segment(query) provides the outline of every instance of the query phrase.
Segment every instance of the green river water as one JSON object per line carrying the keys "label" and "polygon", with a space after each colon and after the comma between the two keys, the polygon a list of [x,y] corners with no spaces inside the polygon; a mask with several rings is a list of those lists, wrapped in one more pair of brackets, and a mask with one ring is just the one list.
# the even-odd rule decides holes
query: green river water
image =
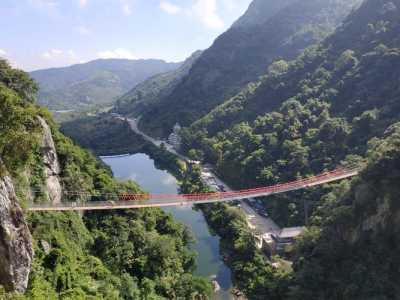
{"label": "green river water", "polygon": [[[221,289],[217,294],[215,299],[222,300],[233,299],[228,290],[232,287],[230,270],[224,263],[219,254],[219,238],[211,234],[204,217],[200,211],[196,211],[189,207],[169,207],[163,209],[167,212],[172,214],[176,221],[183,223],[191,229],[196,240],[192,247],[198,253],[196,275],[215,278],[221,287]],[[142,188],[151,193],[159,193],[174,194],[178,193],[178,184],[176,179],[168,172],[156,168],[154,161],[145,154],[137,154],[128,156],[107,158],[103,158],[103,161],[109,165],[117,178],[126,179],[131,179],[140,184]]]}

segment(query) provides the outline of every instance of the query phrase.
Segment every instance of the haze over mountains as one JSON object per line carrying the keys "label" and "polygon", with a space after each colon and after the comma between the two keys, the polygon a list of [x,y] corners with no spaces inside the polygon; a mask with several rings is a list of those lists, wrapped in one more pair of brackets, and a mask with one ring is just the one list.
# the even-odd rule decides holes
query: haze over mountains
{"label": "haze over mountains", "polygon": [[[127,116],[141,117],[140,127],[154,136],[166,137],[176,121],[182,123],[180,152],[201,165],[209,164],[221,179],[237,190],[275,185],[342,167],[357,167],[362,171],[353,179],[263,198],[257,204],[281,227],[306,226],[306,231],[278,256],[263,253],[256,245],[256,239],[240,209],[231,204],[221,203],[210,206],[197,205],[220,240],[220,250],[231,271],[234,285],[250,300],[399,300],[400,287],[400,0],[254,0],[246,13],[206,51],[195,53],[182,64],[170,64],[159,61],[97,61],[82,65],[36,73],[47,106],[84,108],[89,96],[90,105],[111,104],[121,92],[113,110]],[[113,180],[111,172],[102,163],[61,134],[47,112],[34,103],[35,85],[24,72],[12,69],[5,61],[0,60],[0,213],[0,266],[0,299],[108,299],[208,299],[212,288],[208,279],[193,276],[195,254],[190,252],[191,237],[184,227],[173,222],[171,217],[159,209],[88,213],[83,217],[76,213],[32,214],[25,222],[20,204],[26,199],[41,203],[50,200],[56,179],[60,199],[63,191],[78,191],[78,197],[67,201],[96,201],[102,193],[144,193],[137,185]],[[111,155],[145,151],[146,141],[132,132],[128,122],[105,113],[64,123],[75,142],[85,141],[105,154],[113,147]],[[161,146],[154,152],[164,164],[178,169],[182,180],[181,193],[210,192],[202,180],[199,165],[188,167]],[[9,295],[9,291],[26,290],[25,295]],[[93,199],[82,198],[90,192]]]}
{"label": "haze over mountains", "polygon": [[193,65],[201,55],[202,51],[196,51],[180,65],[180,67],[175,70],[169,72],[158,74],[139,84],[127,93],[118,99],[114,106],[114,111],[123,114],[127,114],[137,116],[145,112],[148,108],[156,104],[171,93],[174,89],[190,71]]}
{"label": "haze over mountains", "polygon": [[169,63],[162,60],[153,59],[143,60],[113,59],[102,59],[62,68],[57,68],[34,71],[29,74],[39,83],[38,103],[52,110],[86,110],[95,107],[110,105],[119,97],[141,82],[157,74],[174,70],[179,67],[182,63]]}

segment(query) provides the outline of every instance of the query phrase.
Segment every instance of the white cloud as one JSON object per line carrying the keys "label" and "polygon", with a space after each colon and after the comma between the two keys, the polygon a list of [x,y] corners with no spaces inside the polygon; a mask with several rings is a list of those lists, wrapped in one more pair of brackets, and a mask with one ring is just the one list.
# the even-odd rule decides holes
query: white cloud
{"label": "white cloud", "polygon": [[125,5],[124,3],[122,9],[124,14],[127,16],[131,15],[132,14],[132,10],[129,4],[126,3]]}
{"label": "white cloud", "polygon": [[84,26],[79,26],[75,28],[78,33],[82,35],[89,35],[91,34],[91,30],[88,27]]}
{"label": "white cloud", "polygon": [[160,3],[160,8],[164,11],[169,14],[176,14],[180,13],[182,9],[178,6],[167,1],[163,0]]}
{"label": "white cloud", "polygon": [[161,183],[166,186],[171,186],[171,185],[175,186],[177,182],[176,183],[176,179],[172,176],[169,175],[161,179]]}
{"label": "white cloud", "polygon": [[9,55],[4,49],[0,49],[0,58],[5,59],[7,60],[10,65],[14,68],[22,69],[20,68],[22,68],[20,64],[18,63],[11,57]]}
{"label": "white cloud", "polygon": [[46,50],[43,54],[42,52],[42,58],[47,59],[53,59],[62,55],[63,53],[63,51],[58,49],[52,49],[47,51]]}
{"label": "white cloud", "polygon": [[107,59],[115,58],[120,59],[138,59],[138,57],[133,53],[129,50],[122,48],[116,48],[118,49],[102,51],[97,53],[97,56],[98,58]]}
{"label": "white cloud", "polygon": [[88,2],[88,0],[78,0],[78,2],[79,6],[83,8],[87,6]]}
{"label": "white cloud", "polygon": [[29,0],[30,3],[37,6],[56,6],[58,5],[58,1],[56,0]]}
{"label": "white cloud", "polygon": [[217,0],[196,0],[196,2],[193,7],[194,12],[207,27],[214,29],[220,29],[224,27],[224,23],[220,16],[217,13]]}
{"label": "white cloud", "polygon": [[233,11],[238,7],[238,3],[237,0],[224,0],[222,1],[224,5],[229,11]]}
{"label": "white cloud", "polygon": [[57,0],[28,0],[28,1],[32,7],[36,10],[40,11],[40,12],[45,14],[50,17],[56,19],[60,17],[59,1]]}
{"label": "white cloud", "polygon": [[129,16],[131,15],[133,11],[132,10],[133,1],[135,0],[120,0],[121,6],[122,11],[124,15]]}
{"label": "white cloud", "polygon": [[74,51],[72,50],[51,49],[42,53],[41,58],[49,63],[56,65],[60,65],[73,64],[77,63],[80,61],[78,57]]}
{"label": "white cloud", "polygon": [[73,50],[69,50],[66,52],[69,57],[73,58],[77,58],[77,56]]}

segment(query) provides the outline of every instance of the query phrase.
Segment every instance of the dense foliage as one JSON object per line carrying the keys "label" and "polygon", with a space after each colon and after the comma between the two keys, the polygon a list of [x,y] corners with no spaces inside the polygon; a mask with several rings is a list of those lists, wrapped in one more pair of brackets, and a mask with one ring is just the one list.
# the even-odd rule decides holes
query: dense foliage
{"label": "dense foliage", "polygon": [[129,284],[121,296],[125,299],[160,299],[160,295],[168,299],[175,299],[180,297],[184,299],[198,299],[211,295],[212,291],[210,283],[205,279],[192,276],[195,266],[195,258],[194,253],[188,250],[188,246],[191,241],[191,235],[184,226],[174,222],[172,216],[167,215],[158,209],[128,211],[114,214],[95,213],[87,216],[87,222],[94,236],[94,251],[111,270]]}
{"label": "dense foliage", "polygon": [[[366,1],[361,8],[352,14],[338,30],[321,44],[307,49],[299,58],[292,62],[278,61],[271,66],[267,75],[258,82],[250,85],[241,93],[197,122],[189,129],[183,132],[186,150],[196,154],[201,159],[212,162],[217,166],[218,172],[237,187],[267,185],[294,179],[299,176],[319,173],[323,170],[336,168],[340,163],[358,163],[365,154],[368,140],[383,133],[390,124],[400,119],[398,101],[400,94],[398,86],[400,55],[400,42],[398,33],[400,28],[400,18],[399,9],[393,1]],[[272,204],[275,218],[282,224],[297,224],[304,220],[298,198],[295,194],[279,198],[286,201],[277,201]],[[320,191],[310,199],[319,199]]]}
{"label": "dense foliage", "polygon": [[[237,207],[222,203],[217,204],[202,204],[195,206],[203,212],[210,227],[221,237],[220,244],[220,248],[221,252],[232,272],[233,276],[234,285],[250,299],[285,299],[287,292],[290,274],[287,270],[274,268],[272,264],[261,252],[256,246],[256,242],[253,234],[247,224],[246,217]],[[208,192],[207,188],[202,182],[200,175],[200,170],[195,166],[187,171],[181,186],[181,192],[185,193]]]}
{"label": "dense foliage", "polygon": [[108,155],[123,154],[139,152],[145,144],[145,141],[139,136],[133,133],[128,122],[113,117],[106,114],[98,114],[100,115],[79,118],[74,120],[63,123],[60,128],[63,133],[71,138],[80,145],[85,148],[90,149],[99,155]]}
{"label": "dense foliage", "polygon": [[305,48],[320,40],[335,29],[348,14],[354,5],[361,2],[357,0],[335,0],[331,1],[319,0],[295,0],[289,1],[275,0],[273,1],[255,1],[247,13],[230,29],[219,37],[209,49],[205,50],[193,66],[188,74],[170,95],[159,101],[143,114],[140,125],[146,131],[157,136],[167,136],[177,121],[186,127],[206,114],[217,105],[222,103],[237,93],[248,83],[255,80],[260,76],[264,75],[269,65],[278,58],[293,59]]}
{"label": "dense foliage", "polygon": [[157,74],[174,70],[181,65],[178,63],[170,63],[160,60],[137,60],[115,59],[102,59],[63,68],[55,68],[31,72],[31,76],[38,82],[40,87],[38,100],[39,104],[47,107],[52,110],[64,110],[85,111],[95,107],[111,105],[114,101],[139,83]]}
{"label": "dense foliage", "polygon": [[[0,298],[13,299],[149,299],[207,299],[212,292],[211,283],[206,280],[192,275],[195,265],[194,253],[189,250],[190,234],[184,226],[176,223],[171,217],[159,209],[145,209],[132,212],[124,212],[87,214],[84,218],[77,213],[31,213],[26,216],[34,241],[35,255],[28,288],[25,295],[14,295],[0,290]],[[38,116],[44,118],[50,126],[61,168],[60,178],[64,189],[72,191],[83,191],[94,196],[89,197],[73,196],[63,199],[65,201],[97,201],[102,193],[142,192],[135,182],[119,182],[114,179],[109,168],[87,151],[79,147],[59,132],[47,111],[36,106],[32,101],[36,87],[33,81],[24,73],[13,69],[4,61],[0,61],[1,128],[0,135],[2,176],[7,173],[12,176],[20,200],[45,201],[37,191],[38,186],[43,189],[45,177],[42,158],[39,151],[42,139],[42,128],[39,124]]]}
{"label": "dense foliage", "polygon": [[175,155],[165,149],[165,146],[158,147],[146,141],[132,130],[128,122],[125,120],[118,119],[107,114],[100,114],[94,117],[79,118],[62,124],[61,131],[83,147],[89,149],[99,155],[109,156],[112,155],[121,155],[131,153],[147,153],[156,163],[158,169],[167,170],[178,178],[182,177],[187,165]]}
{"label": "dense foliage", "polygon": [[[326,27],[309,27],[307,14],[320,11],[319,17],[325,20],[327,2],[339,4],[338,16],[343,16],[348,7],[341,1],[294,1],[289,10],[284,9],[270,20],[259,22],[266,24],[275,18],[274,26],[260,28],[251,21],[251,30],[261,34],[247,35],[243,25],[250,26],[244,18],[199,58],[188,75],[161,104],[146,112],[143,123],[147,130],[160,135],[165,134],[177,120],[189,124],[238,91],[240,87],[267,71],[266,75],[183,131],[184,149],[193,158],[213,163],[221,176],[237,188],[274,184],[334,168],[341,164],[367,164],[360,177],[354,180],[271,198],[267,205],[271,216],[284,226],[304,224],[303,200],[311,201],[312,215],[308,230],[298,241],[293,270],[277,270],[260,253],[240,211],[229,205],[200,206],[210,224],[221,237],[221,246],[234,275],[235,284],[251,299],[356,299],[397,299],[399,294],[399,199],[400,141],[399,108],[400,48],[400,0],[367,0],[335,32],[320,44],[310,47],[294,61],[278,60],[271,64],[275,56],[254,53],[255,65],[232,35],[238,34],[246,45],[264,44],[288,58],[295,55],[273,47],[285,41],[296,51],[325,35]],[[130,212],[88,214],[83,221],[75,214],[35,215],[30,218],[38,254],[28,293],[31,298],[42,291],[68,299],[93,297],[111,299],[121,297],[128,299],[199,298],[211,291],[208,283],[191,275],[193,268],[193,254],[188,251],[189,233],[158,209]],[[64,185],[91,191],[139,190],[134,183],[121,184],[112,180],[110,172],[88,153],[78,148],[58,133],[52,125],[63,170]],[[10,130],[20,133],[25,146],[21,150],[21,159],[15,160],[6,147],[0,148],[7,168],[21,168],[35,158],[34,146],[28,133],[35,107],[28,101],[22,101],[20,91],[11,87],[10,81],[3,80],[1,96],[4,100],[5,108],[13,111]],[[199,170],[194,167],[183,177],[182,192],[197,192],[207,190],[200,178]],[[301,9],[300,31],[294,30],[284,17]],[[220,47],[234,48],[233,41],[240,46],[235,56],[221,55]],[[81,262],[93,266],[94,273],[80,266]],[[13,139],[2,133],[0,140],[12,143]],[[51,245],[47,254],[42,239]],[[167,158],[167,163],[173,164],[175,160]],[[303,37],[312,34],[309,42]],[[247,59],[240,60],[242,51]]]}
{"label": "dense foliage", "polygon": [[334,190],[323,197],[322,203],[315,214],[312,221],[313,226],[299,242],[298,249],[298,257],[294,266],[295,271],[291,299],[383,299],[397,299],[400,292],[400,276],[398,267],[400,262],[399,216],[400,212],[399,207],[400,153],[400,124],[396,124],[388,131],[383,139],[374,139],[369,143],[368,160],[368,165],[361,175],[351,185],[347,183],[339,184]]}
{"label": "dense foliage", "polygon": [[189,72],[192,66],[200,56],[202,52],[200,51],[195,51],[190,57],[186,59],[178,69],[168,72],[156,75],[141,83],[140,83],[127,93],[118,99],[114,105],[113,111],[126,115],[138,116],[170,94],[173,90],[183,79]]}
{"label": "dense foliage", "polygon": [[22,71],[11,69],[6,61],[0,59],[0,176],[4,173],[5,169],[15,170],[24,165],[29,159],[37,138],[38,130],[38,121],[36,117],[38,110],[32,103],[37,88],[35,83]]}
{"label": "dense foliage", "polygon": [[[367,154],[368,163],[360,176],[351,182],[345,181],[331,186],[331,191],[323,195],[305,234],[299,238],[295,250],[296,256],[292,270],[276,269],[256,251],[254,241],[242,215],[236,208],[225,204],[220,204],[209,206],[200,206],[212,228],[221,236],[222,251],[227,257],[227,261],[233,272],[235,283],[250,299],[288,299],[292,300],[305,299],[328,299],[337,300],[342,299],[367,300],[380,299],[384,300],[397,299],[399,294],[400,280],[399,272],[400,254],[399,226],[400,206],[398,202],[400,192],[398,184],[400,177],[400,124],[397,123],[390,128],[382,139],[374,138],[369,143]],[[195,171],[187,180],[186,185],[198,190],[204,188],[198,185],[198,175]]]}
{"label": "dense foliage", "polygon": [[[399,111],[400,27],[399,1],[367,1],[347,19],[344,25],[322,43],[306,50],[299,58],[292,62],[280,60],[271,65],[266,76],[251,84],[239,94],[210,113],[183,132],[186,151],[195,158],[214,163],[220,175],[237,187],[244,187],[273,184],[313,174],[345,164],[367,162],[368,166],[359,179],[350,184],[346,182],[303,192],[297,192],[269,199],[267,206],[273,218],[284,226],[304,224],[303,200],[312,201],[313,213],[307,233],[299,240],[293,273],[284,278],[271,276],[258,290],[245,290],[249,296],[272,299],[397,299],[399,292],[398,211],[399,137],[398,124],[390,126],[400,119]],[[225,228],[228,207],[209,210],[211,224],[219,219],[221,223],[216,228]],[[286,285],[283,294],[270,296],[275,287]],[[251,272],[245,280],[258,283],[256,272]],[[236,234],[231,232],[227,240],[232,243]]]}

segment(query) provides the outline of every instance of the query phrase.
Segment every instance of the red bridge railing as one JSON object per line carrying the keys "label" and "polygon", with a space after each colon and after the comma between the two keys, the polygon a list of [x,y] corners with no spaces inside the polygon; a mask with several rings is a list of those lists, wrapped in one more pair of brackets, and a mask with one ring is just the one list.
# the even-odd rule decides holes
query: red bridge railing
{"label": "red bridge railing", "polygon": [[247,198],[264,196],[286,192],[318,185],[354,176],[358,174],[360,168],[340,168],[333,171],[323,173],[319,175],[301,179],[286,183],[271,186],[235,191],[186,194],[143,194],[121,193],[100,193],[94,195],[86,192],[74,191],[64,191],[64,195],[75,197],[88,197],[88,199],[98,198],[109,199],[105,201],[70,202],[55,204],[50,203],[38,204],[34,204],[29,207],[30,211],[65,210],[83,210],[108,209],[129,208],[152,207],[183,205],[187,205],[191,204],[235,200],[239,200]]}

